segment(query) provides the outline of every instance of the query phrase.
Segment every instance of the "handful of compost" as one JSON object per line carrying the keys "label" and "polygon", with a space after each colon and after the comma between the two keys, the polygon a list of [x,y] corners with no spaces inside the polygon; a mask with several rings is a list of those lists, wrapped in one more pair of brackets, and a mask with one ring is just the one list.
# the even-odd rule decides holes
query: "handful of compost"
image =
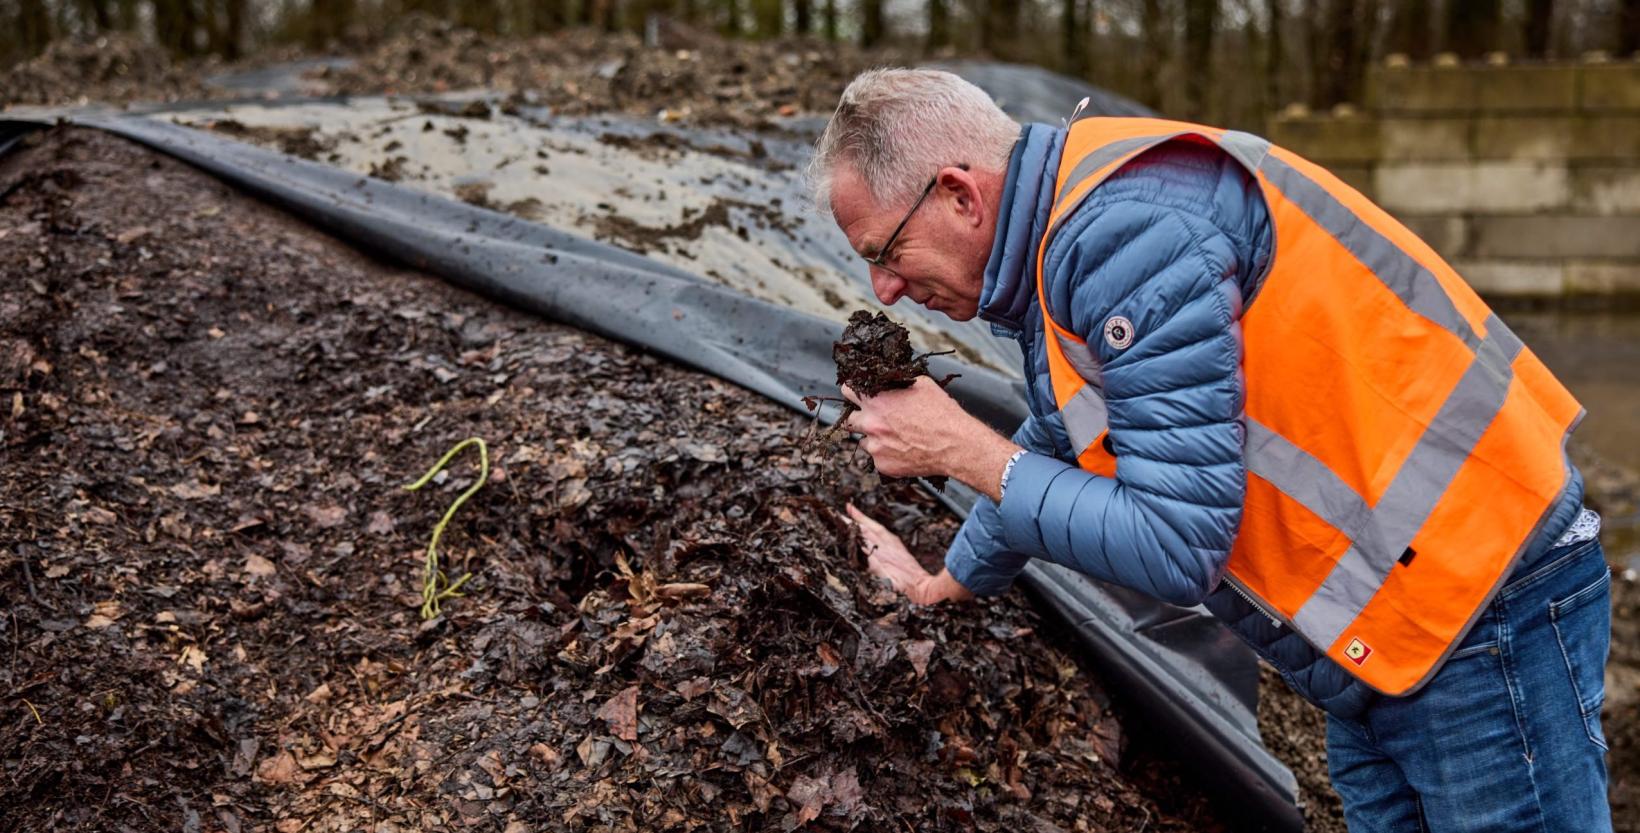
{"label": "handful of compost", "polygon": [[[858,310],[852,313],[842,336],[833,344],[833,358],[837,368],[837,385],[848,387],[864,396],[874,396],[886,391],[910,387],[921,376],[929,375],[928,358],[951,351],[917,354],[911,344],[908,330],[881,313]],[[837,422],[821,436],[820,442],[830,442],[841,432],[850,415],[859,410],[854,404],[845,400]],[[805,405],[815,412],[826,397],[804,397]],[[946,477],[928,477],[928,481],[937,489],[943,489]],[[950,374],[936,382],[943,388],[959,374]]]}

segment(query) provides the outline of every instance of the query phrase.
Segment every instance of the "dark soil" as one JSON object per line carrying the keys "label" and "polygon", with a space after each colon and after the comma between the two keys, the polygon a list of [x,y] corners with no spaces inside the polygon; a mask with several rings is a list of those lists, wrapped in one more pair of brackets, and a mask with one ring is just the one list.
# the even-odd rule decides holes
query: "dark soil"
{"label": "dark soil", "polygon": [[[919,489],[831,471],[795,446],[806,422],[732,386],[575,331],[516,314],[426,276],[381,265],[181,164],[97,132],[57,128],[0,162],[0,466],[0,595],[1,812],[7,830],[784,830],[1221,830],[1200,797],[1179,786],[1175,770],[1125,774],[1120,717],[1087,670],[1038,632],[1048,626],[1015,598],[963,608],[914,608],[867,575],[838,507],[853,499],[936,559],[956,525]],[[471,458],[458,459],[441,483],[412,495],[400,488],[467,436],[488,438],[494,471],[442,538],[447,570],[475,576],[431,623],[419,619],[422,549],[438,516],[475,477]]]}

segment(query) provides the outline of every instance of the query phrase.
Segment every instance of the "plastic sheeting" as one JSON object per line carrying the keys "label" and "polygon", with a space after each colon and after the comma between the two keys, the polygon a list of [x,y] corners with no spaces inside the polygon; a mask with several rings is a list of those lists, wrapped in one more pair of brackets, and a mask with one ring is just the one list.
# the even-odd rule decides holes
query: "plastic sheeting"
{"label": "plastic sheeting", "polygon": [[[509,305],[627,343],[728,380],[802,413],[804,395],[834,392],[831,344],[840,330],[837,323],[700,280],[686,271],[637,254],[495,212],[143,116],[86,112],[63,115],[72,123],[104,129],[182,159],[381,256],[432,272]],[[1302,830],[1294,778],[1259,742],[1256,724],[1257,669],[1250,651],[1202,610],[1172,607],[1055,566],[1036,563],[1021,578],[1028,591],[1088,647],[1096,665],[1167,734],[1225,804],[1243,809],[1236,818],[1249,829]],[[950,390],[966,408],[999,430],[1010,431],[1026,414],[1017,379],[936,356],[931,365],[935,374],[962,373]],[[0,153],[19,135],[49,122],[49,118],[0,120]],[[957,488],[944,499],[956,512],[965,513],[973,494]]]}

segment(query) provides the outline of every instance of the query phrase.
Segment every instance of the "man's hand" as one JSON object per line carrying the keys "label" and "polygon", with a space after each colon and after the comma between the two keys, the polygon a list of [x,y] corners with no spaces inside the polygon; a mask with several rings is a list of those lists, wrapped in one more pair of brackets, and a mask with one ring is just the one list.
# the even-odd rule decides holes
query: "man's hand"
{"label": "man's hand", "polygon": [[846,429],[863,435],[860,446],[871,456],[879,472],[894,477],[929,476],[943,475],[953,477],[995,500],[999,498],[1000,476],[1009,457],[1020,448],[967,413],[932,379],[923,375],[909,388],[884,392],[876,396],[864,397],[845,385],[841,392],[860,409],[847,420]]}
{"label": "man's hand", "polygon": [[847,511],[860,530],[870,569],[873,574],[888,579],[893,587],[904,594],[915,604],[930,605],[949,600],[965,601],[974,597],[943,568],[939,574],[931,574],[921,567],[896,535],[860,511],[851,504],[847,504]]}

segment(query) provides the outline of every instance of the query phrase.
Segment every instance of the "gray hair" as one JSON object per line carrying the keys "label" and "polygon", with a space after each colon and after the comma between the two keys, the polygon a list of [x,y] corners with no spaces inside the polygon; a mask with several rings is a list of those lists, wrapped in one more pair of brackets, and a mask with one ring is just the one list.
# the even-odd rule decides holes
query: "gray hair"
{"label": "gray hair", "polygon": [[843,92],[839,105],[820,137],[807,174],[815,205],[822,213],[830,212],[831,184],[837,165],[846,163],[867,183],[874,201],[886,206],[912,202],[941,167],[965,163],[982,170],[1004,170],[1022,127],[1002,111],[983,90],[953,73],[938,70],[888,68],[866,71],[855,78]]}

